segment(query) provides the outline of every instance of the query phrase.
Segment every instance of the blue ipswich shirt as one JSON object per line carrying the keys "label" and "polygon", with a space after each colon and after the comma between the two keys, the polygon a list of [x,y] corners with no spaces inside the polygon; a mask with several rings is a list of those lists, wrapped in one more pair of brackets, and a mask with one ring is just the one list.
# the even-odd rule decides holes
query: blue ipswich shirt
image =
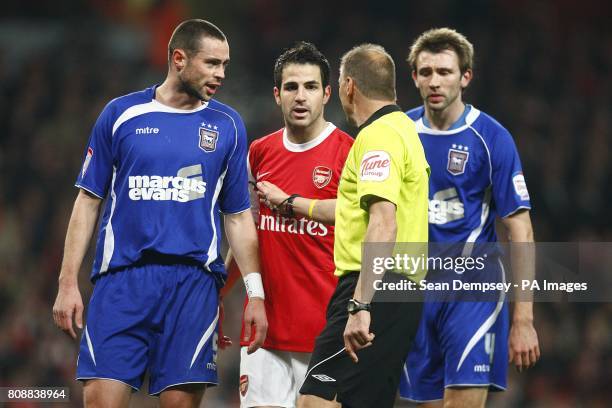
{"label": "blue ipswich shirt", "polygon": [[[422,105],[405,113],[414,121],[426,154],[426,158],[431,167],[429,198],[429,233],[430,241],[439,243],[450,242],[480,243],[497,241],[495,230],[495,216],[506,217],[521,209],[531,209],[529,196],[516,147],[510,133],[493,118],[470,105],[466,105],[464,112],[460,118],[446,131],[435,130],[429,127]],[[464,249],[463,254],[468,255]]]}
{"label": "blue ipswich shirt", "polygon": [[93,128],[85,154],[85,160],[76,182],[76,186],[107,200],[100,228],[92,274],[92,280],[104,273],[133,265],[151,258],[160,257],[199,264],[215,274],[224,277],[225,271],[220,254],[221,238],[220,213],[238,213],[250,208],[246,164],[246,134],[244,125],[238,113],[222,103],[212,100],[193,110],[184,110],[168,107],[155,100],[155,86],[144,90],[114,99],[103,110]]}

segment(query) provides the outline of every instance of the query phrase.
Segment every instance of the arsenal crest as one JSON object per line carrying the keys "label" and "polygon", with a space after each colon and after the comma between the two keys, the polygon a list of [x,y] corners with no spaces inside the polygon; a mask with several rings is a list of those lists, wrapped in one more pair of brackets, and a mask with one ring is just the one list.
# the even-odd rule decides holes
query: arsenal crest
{"label": "arsenal crest", "polygon": [[[469,157],[469,152],[452,148],[449,149],[447,169],[451,174],[456,175],[463,174]],[[467,151],[467,146],[463,148]]]}
{"label": "arsenal crest", "polygon": [[239,382],[239,386],[240,394],[243,396],[241,397],[245,397],[248,390],[249,380],[247,375],[241,375],[240,378]]}
{"label": "arsenal crest", "polygon": [[318,166],[314,168],[312,175],[314,184],[317,188],[321,189],[328,185],[331,180],[332,176],[332,170],[324,166]]}
{"label": "arsenal crest", "polygon": [[218,131],[209,129],[200,126],[199,131],[199,147],[206,152],[213,152],[216,148],[218,137]]}

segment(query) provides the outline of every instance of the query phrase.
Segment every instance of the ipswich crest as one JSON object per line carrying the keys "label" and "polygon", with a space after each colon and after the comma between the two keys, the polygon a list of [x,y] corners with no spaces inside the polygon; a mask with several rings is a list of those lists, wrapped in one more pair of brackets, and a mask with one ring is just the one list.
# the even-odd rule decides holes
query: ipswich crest
{"label": "ipswich crest", "polygon": [[211,152],[215,151],[217,143],[219,132],[215,130],[208,129],[203,127],[199,127],[199,147],[206,152]]}
{"label": "ipswich crest", "polygon": [[451,148],[450,150],[449,148],[447,169],[451,174],[456,175],[463,174],[469,157],[469,153],[470,152]]}
{"label": "ipswich crest", "polygon": [[332,170],[324,166],[318,166],[314,168],[312,175],[314,185],[318,188],[321,189],[328,185],[331,180],[332,176]]}

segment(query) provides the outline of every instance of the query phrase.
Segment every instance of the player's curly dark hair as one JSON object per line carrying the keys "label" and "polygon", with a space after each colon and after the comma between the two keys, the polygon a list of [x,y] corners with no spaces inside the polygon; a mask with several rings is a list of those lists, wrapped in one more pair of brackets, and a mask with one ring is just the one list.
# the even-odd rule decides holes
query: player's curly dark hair
{"label": "player's curly dark hair", "polygon": [[324,87],[329,86],[330,70],[330,64],[324,55],[311,43],[303,41],[299,41],[292,47],[284,51],[277,59],[274,66],[274,83],[276,87],[280,89],[282,82],[282,75],[284,67],[290,64],[310,64],[318,66],[320,69],[322,85]]}
{"label": "player's curly dark hair", "polygon": [[169,62],[175,49],[183,49],[188,55],[192,55],[196,53],[200,50],[200,41],[204,38],[209,37],[223,41],[227,41],[225,34],[215,25],[205,20],[199,19],[192,19],[181,22],[175,29],[168,44],[168,60]]}

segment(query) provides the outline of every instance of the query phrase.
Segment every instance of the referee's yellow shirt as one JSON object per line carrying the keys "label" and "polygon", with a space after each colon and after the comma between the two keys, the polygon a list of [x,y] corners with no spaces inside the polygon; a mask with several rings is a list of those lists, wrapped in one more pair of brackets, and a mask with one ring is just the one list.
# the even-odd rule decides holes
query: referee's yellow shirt
{"label": "referee's yellow shirt", "polygon": [[[395,204],[397,228],[396,242],[423,243],[428,242],[428,185],[430,169],[425,157],[424,151],[412,120],[395,105],[388,105],[375,112],[360,128],[355,141],[348,155],[339,185],[335,213],[335,229],[334,254],[337,276],[342,276],[348,273],[361,270],[361,246],[365,236],[369,219],[369,199],[373,196],[379,197]],[[420,281],[426,272],[424,269],[408,277],[415,281]]]}

